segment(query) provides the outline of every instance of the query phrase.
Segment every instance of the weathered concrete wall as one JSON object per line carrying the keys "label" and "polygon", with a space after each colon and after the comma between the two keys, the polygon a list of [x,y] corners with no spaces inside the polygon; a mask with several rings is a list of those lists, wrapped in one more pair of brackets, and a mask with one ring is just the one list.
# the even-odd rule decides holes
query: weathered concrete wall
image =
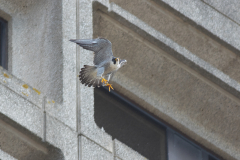
{"label": "weathered concrete wall", "polygon": [[[114,85],[117,91],[144,107],[159,117],[160,117],[203,145],[218,153],[226,159],[239,159],[239,143],[235,140],[239,138],[239,131],[237,128],[239,121],[239,62],[239,45],[235,42],[239,40],[232,35],[236,35],[240,28],[237,23],[215,11],[210,7],[200,1],[178,1],[178,7],[175,2],[169,1],[159,3],[152,1],[131,1],[127,2],[123,1],[113,0],[110,8],[112,12],[108,12],[107,8],[100,5],[96,8],[94,22],[94,37],[106,37],[112,42],[114,55],[128,59],[128,65],[119,71],[114,78]],[[212,28],[214,24],[217,28]],[[211,16],[205,13],[213,14]]]}
{"label": "weathered concrete wall", "polygon": [[[225,159],[240,159],[239,132],[240,82],[239,65],[240,41],[238,37],[240,32],[238,12],[236,8],[240,4],[236,1],[232,2],[200,0],[182,0],[178,1],[168,0],[159,1],[155,0],[133,0],[129,1],[111,0],[99,0],[95,1],[83,0],[74,1],[62,0],[47,1],[27,0],[23,1],[1,0],[0,7],[0,15],[9,21],[9,43],[10,67],[9,71],[0,68],[0,111],[2,115],[7,117],[19,124],[9,125],[10,121],[0,121],[0,126],[4,131],[2,135],[9,135],[9,138],[28,148],[26,152],[31,150],[37,155],[59,159],[145,159],[143,157],[117,140],[114,140],[97,126],[94,120],[94,106],[93,89],[85,87],[79,83],[77,75],[81,67],[85,64],[91,65],[93,56],[91,52],[83,50],[67,40],[74,38],[88,38],[101,36],[107,38],[112,42],[114,55],[128,60],[128,64],[115,75],[113,82],[115,90],[137,103],[199,143]],[[0,155],[12,159],[21,159],[22,154],[12,153],[7,148],[1,148]],[[28,137],[21,136],[26,132],[31,132]]]}
{"label": "weathered concrete wall", "polygon": [[[76,45],[70,42],[69,39],[81,36],[92,37],[92,23],[91,19],[92,11],[92,2],[86,1],[76,2],[62,1],[23,1],[16,3],[9,1],[4,1],[0,4],[1,16],[8,20],[10,25],[9,32],[9,51],[11,63],[10,70],[7,71],[1,68],[0,77],[1,91],[0,102],[0,112],[5,116],[18,123],[23,130],[14,125],[9,125],[9,122],[2,122],[3,129],[2,136],[7,135],[4,133],[9,133],[9,139],[26,148],[26,152],[21,152],[21,147],[16,147],[16,150],[12,150],[8,147],[11,143],[1,148],[1,158],[30,159],[36,157],[42,159],[112,159],[115,157],[114,152],[114,143],[109,135],[96,126],[94,121],[93,94],[93,89],[80,87],[77,75],[80,66],[84,63],[92,63],[92,56],[89,52],[76,49]],[[134,156],[141,157],[139,154],[132,151],[134,154],[131,156],[134,160]],[[20,136],[30,131],[31,136]],[[15,138],[10,138],[12,133]],[[81,14],[82,18],[76,17]],[[33,155],[27,154],[31,152]],[[82,25],[83,23],[87,26]]]}
{"label": "weathered concrete wall", "polygon": [[49,97],[59,102],[62,102],[62,90],[63,86],[62,77],[63,62],[62,47],[62,3],[58,0],[49,1],[45,0],[41,1],[34,1],[30,0],[20,1],[2,0],[1,2],[0,9],[11,17],[10,20],[11,25],[10,30],[10,55],[11,63],[9,67],[14,75],[38,89]]}

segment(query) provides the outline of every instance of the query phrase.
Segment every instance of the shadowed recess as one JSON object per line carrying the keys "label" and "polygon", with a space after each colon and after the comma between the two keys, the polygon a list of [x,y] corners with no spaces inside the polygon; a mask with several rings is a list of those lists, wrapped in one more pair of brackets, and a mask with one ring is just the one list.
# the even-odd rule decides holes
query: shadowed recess
{"label": "shadowed recess", "polygon": [[[22,160],[54,160],[63,160],[65,159],[61,150],[53,146],[46,142],[43,142],[41,138],[30,132],[30,131],[23,127],[18,124],[6,116],[0,113],[0,150],[1,150],[6,153],[17,159]],[[0,157],[0,159],[2,158],[4,157]]]}
{"label": "shadowed recess", "polygon": [[139,153],[143,156],[149,159],[154,160],[166,160],[166,143],[165,138],[166,140],[165,128],[153,122],[147,117],[143,115],[139,112],[135,110],[131,107],[127,103],[120,100],[116,97],[107,91],[103,89],[95,89],[94,95],[95,101],[95,112],[94,116],[96,124],[101,128],[102,128],[115,139],[117,139]]}

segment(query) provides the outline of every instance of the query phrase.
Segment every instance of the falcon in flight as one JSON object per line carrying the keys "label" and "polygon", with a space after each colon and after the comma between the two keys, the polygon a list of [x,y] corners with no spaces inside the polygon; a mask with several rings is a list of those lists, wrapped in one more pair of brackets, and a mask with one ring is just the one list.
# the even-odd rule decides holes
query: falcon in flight
{"label": "falcon in flight", "polygon": [[102,38],[98,38],[96,39],[72,39],[69,41],[74,42],[85,49],[89,50],[94,52],[94,66],[84,65],[84,68],[81,68],[81,70],[79,74],[79,78],[82,84],[85,84],[85,86],[92,87],[90,86],[96,87],[105,86],[109,87],[109,93],[111,89],[113,89],[112,85],[108,83],[110,79],[117,70],[127,63],[128,62],[124,59],[117,58],[113,56],[112,49],[112,45],[110,41],[106,39]]}

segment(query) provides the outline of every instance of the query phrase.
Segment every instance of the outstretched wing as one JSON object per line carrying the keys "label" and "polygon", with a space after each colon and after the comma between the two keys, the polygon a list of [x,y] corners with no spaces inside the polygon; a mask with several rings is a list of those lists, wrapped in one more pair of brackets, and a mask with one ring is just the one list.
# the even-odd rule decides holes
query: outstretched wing
{"label": "outstretched wing", "polygon": [[85,49],[92,51],[94,51],[94,61],[93,61],[95,65],[98,65],[102,63],[103,62],[107,62],[111,60],[113,56],[112,49],[112,45],[110,41],[106,39],[102,38],[98,38],[96,39],[86,39],[70,40],[71,41],[77,43],[77,44]]}

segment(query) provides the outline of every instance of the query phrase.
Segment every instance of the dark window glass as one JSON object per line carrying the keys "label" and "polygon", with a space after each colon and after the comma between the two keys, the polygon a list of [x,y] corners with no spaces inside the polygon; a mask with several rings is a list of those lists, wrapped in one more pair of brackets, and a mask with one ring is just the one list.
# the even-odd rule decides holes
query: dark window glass
{"label": "dark window glass", "polygon": [[168,134],[168,154],[169,160],[202,160],[202,152],[200,148],[198,148],[194,145],[188,142],[177,134],[176,134],[173,132],[169,131]]}
{"label": "dark window glass", "polygon": [[8,33],[7,21],[1,18],[0,19],[0,66],[1,66],[6,69],[8,69],[8,61],[7,46],[8,42],[7,44],[7,31]]}
{"label": "dark window glass", "polygon": [[210,157],[209,155],[208,160],[219,160],[215,158],[211,156]]}
{"label": "dark window glass", "polygon": [[94,93],[95,103],[95,120],[98,126],[102,128],[115,139],[115,138],[130,147],[134,150],[138,152],[143,156],[149,159],[154,160],[167,160],[166,153],[166,129],[162,126],[152,121],[147,117],[131,107],[131,106],[110,93],[102,89],[95,89],[95,95]]}
{"label": "dark window glass", "polygon": [[221,160],[216,158],[206,151],[206,150],[174,130],[164,123],[154,117],[148,113],[112,91],[110,93],[106,90],[102,88],[94,90],[95,106],[94,108],[95,112],[94,116],[96,124],[101,128],[102,128],[115,139],[115,138],[133,149],[148,159],[153,160]]}

